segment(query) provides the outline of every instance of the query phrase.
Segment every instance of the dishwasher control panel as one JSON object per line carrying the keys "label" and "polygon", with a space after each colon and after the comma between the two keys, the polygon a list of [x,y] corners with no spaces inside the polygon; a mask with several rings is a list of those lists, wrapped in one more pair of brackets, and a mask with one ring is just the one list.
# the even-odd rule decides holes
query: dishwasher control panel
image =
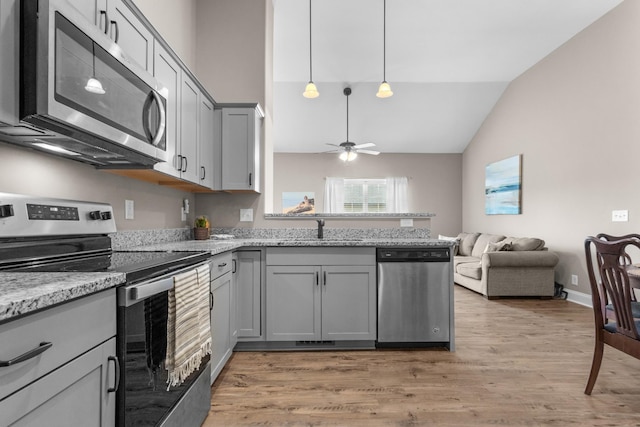
{"label": "dishwasher control panel", "polygon": [[450,262],[450,248],[379,248],[377,251],[377,262]]}

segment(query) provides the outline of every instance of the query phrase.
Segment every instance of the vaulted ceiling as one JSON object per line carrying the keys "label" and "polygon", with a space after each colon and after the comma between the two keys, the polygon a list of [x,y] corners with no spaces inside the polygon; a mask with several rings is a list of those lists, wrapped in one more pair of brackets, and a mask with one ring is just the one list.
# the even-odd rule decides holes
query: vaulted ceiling
{"label": "vaulted ceiling", "polygon": [[338,144],[346,140],[346,100],[342,89],[348,86],[353,89],[349,101],[349,140],[357,143],[374,142],[380,151],[391,153],[462,153],[510,82],[618,4],[623,0],[386,0],[386,77],[395,95],[384,100],[374,96],[383,77],[383,0],[312,0],[312,71],[320,96],[314,99],[303,98],[302,93],[309,77],[309,0],[274,0],[274,82],[273,135],[275,152],[321,152],[331,149],[326,143]]}

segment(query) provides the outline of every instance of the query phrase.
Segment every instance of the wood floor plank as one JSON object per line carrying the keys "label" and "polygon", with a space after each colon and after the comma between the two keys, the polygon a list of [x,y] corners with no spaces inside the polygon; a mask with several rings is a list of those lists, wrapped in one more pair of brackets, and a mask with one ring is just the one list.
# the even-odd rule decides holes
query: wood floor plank
{"label": "wood floor plank", "polygon": [[203,427],[232,426],[561,426],[640,426],[640,361],[606,347],[604,359],[592,396],[583,395],[590,367],[593,348],[593,321],[591,309],[561,300],[500,299],[490,301],[475,293],[456,286],[455,293],[456,330],[456,351],[426,350],[382,350],[299,352],[236,352],[212,388],[212,406]]}

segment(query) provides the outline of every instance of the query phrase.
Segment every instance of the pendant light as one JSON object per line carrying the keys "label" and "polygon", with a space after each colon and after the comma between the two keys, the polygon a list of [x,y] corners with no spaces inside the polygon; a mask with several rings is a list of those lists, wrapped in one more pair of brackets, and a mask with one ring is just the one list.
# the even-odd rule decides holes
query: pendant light
{"label": "pendant light", "polygon": [[387,98],[392,96],[393,94],[389,85],[386,80],[386,0],[383,0],[383,80],[379,87],[378,91],[376,94],[377,97],[382,98]]}
{"label": "pendant light", "polygon": [[92,76],[87,82],[85,89],[86,91],[97,94],[105,94],[105,91],[101,83],[95,76],[95,45],[96,44],[92,43],[92,51],[93,67]]}
{"label": "pendant light", "polygon": [[307,98],[315,98],[319,96],[319,93],[312,79],[312,37],[311,32],[312,34],[311,5],[311,0],[309,0],[309,41],[310,39],[309,48],[310,78],[308,83],[305,88],[305,90],[302,95]]}

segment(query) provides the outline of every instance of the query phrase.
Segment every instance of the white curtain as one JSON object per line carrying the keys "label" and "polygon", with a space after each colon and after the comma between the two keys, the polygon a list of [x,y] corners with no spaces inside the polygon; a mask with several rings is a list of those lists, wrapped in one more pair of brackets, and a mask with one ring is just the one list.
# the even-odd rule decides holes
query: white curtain
{"label": "white curtain", "polygon": [[408,181],[407,177],[386,177],[387,191],[387,212],[392,213],[408,213],[408,202],[407,198],[408,188]]}
{"label": "white curtain", "polygon": [[324,202],[324,211],[327,213],[344,213],[344,178],[339,178],[327,177],[325,185]]}

